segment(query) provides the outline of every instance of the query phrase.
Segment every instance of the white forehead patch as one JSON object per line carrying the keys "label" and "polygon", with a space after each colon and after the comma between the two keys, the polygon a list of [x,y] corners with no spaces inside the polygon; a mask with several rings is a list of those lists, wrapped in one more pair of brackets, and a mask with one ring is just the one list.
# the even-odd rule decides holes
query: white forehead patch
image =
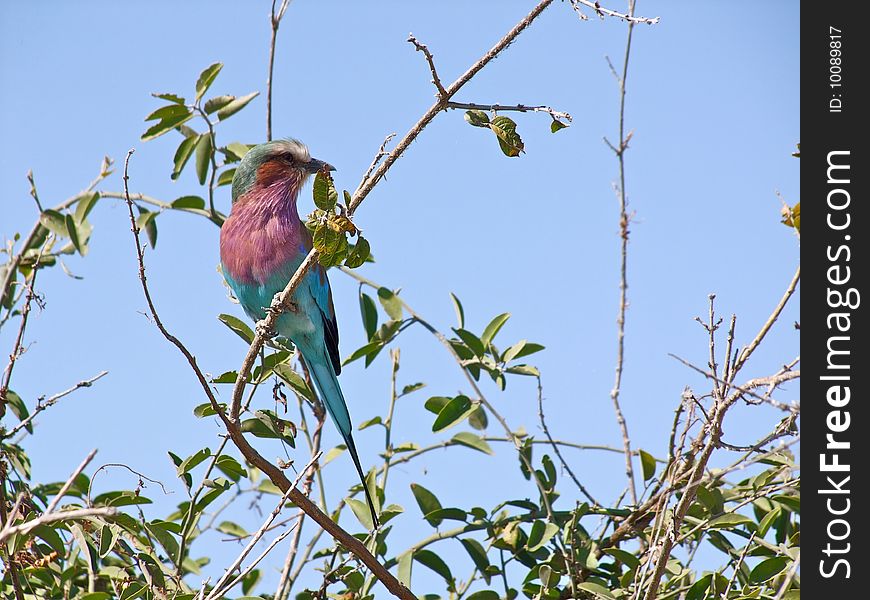
{"label": "white forehead patch", "polygon": [[308,148],[301,141],[294,139],[287,139],[274,142],[276,149],[279,153],[290,153],[295,161],[301,163],[306,163],[310,161],[310,156]]}

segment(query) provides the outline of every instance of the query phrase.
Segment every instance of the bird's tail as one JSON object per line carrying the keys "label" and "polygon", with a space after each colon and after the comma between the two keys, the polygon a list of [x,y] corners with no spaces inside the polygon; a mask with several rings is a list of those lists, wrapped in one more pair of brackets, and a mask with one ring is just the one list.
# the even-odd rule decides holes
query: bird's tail
{"label": "bird's tail", "polygon": [[335,423],[344,440],[358,473],[371,513],[375,529],[379,527],[376,509],[366,484],[366,478],[363,471],[352,435],[352,425],[346,402],[334,371],[329,361],[324,356],[323,360],[314,361],[306,360],[309,370],[318,392],[330,416]]}

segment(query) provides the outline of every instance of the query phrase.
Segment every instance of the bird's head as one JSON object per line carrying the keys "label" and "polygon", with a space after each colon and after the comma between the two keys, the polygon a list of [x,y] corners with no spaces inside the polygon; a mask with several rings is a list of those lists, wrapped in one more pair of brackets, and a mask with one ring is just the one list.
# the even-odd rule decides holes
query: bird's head
{"label": "bird's head", "polygon": [[253,147],[245,154],[234,175],[232,185],[232,200],[235,201],[255,186],[266,188],[278,182],[285,182],[295,193],[303,186],[309,176],[325,168],[331,171],[336,168],[320,160],[311,158],[307,147],[300,141],[293,139],[286,139],[267,142]]}

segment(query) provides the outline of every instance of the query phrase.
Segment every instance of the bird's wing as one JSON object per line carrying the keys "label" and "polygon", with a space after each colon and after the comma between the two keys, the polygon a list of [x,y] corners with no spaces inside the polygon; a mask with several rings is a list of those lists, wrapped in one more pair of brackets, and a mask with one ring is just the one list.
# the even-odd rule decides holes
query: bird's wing
{"label": "bird's wing", "polygon": [[323,321],[324,342],[336,376],[341,373],[341,362],[339,354],[339,333],[336,319],[331,290],[325,269],[317,263],[311,271],[311,291],[318,307]]}

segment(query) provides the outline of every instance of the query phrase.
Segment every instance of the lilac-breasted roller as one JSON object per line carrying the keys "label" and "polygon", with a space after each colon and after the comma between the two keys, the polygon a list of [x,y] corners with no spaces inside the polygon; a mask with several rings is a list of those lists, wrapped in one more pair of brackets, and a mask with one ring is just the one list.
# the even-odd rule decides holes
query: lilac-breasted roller
{"label": "lilac-breasted roller", "polygon": [[[311,157],[306,146],[298,140],[271,141],[254,147],[244,156],[233,177],[231,213],[222,226],[220,236],[220,252],[223,275],[248,316],[256,322],[265,318],[274,295],[283,290],[312,247],[311,235],[299,218],[296,205],[298,194],[309,177],[324,168],[335,170],[332,166]],[[352,424],[347,405],[337,378],[341,368],[338,346],[339,336],[330,286],[325,269],[317,263],[307,274],[292,296],[290,309],[279,316],[276,326],[277,333],[291,340],[303,357],[319,396],[342,436],[360,477],[376,528],[378,522],[352,436]]]}

